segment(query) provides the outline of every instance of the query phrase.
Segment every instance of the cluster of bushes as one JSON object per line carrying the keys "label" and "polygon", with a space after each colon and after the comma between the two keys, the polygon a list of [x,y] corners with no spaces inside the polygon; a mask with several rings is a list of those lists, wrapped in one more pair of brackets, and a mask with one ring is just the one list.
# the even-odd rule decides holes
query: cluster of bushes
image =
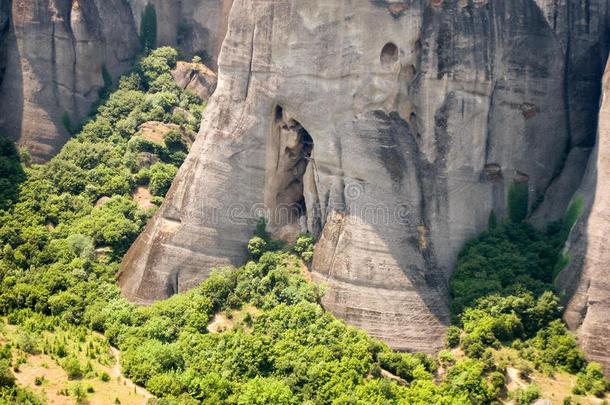
{"label": "cluster of bushes", "polygon": [[21,164],[21,160],[18,152],[12,142],[6,138],[0,136],[0,209],[5,209],[16,200],[18,193],[18,185],[25,180],[25,174]]}
{"label": "cluster of bushes", "polygon": [[543,292],[551,290],[555,265],[562,245],[556,237],[555,227],[548,233],[542,233],[526,222],[504,222],[494,229],[484,232],[478,237],[469,241],[459,254],[457,264],[450,281],[451,293],[453,298],[452,313],[454,323],[459,322],[458,317],[466,308],[474,305],[477,299],[493,295],[519,295],[524,292],[530,292],[534,298],[540,296]]}
{"label": "cluster of bushes", "polygon": [[[533,364],[535,369],[552,374],[555,369],[579,376],[573,392],[581,394],[592,393],[603,396],[609,387],[597,363],[588,364],[583,352],[579,349],[574,335],[569,332],[561,319],[563,309],[559,304],[559,299],[553,292],[553,282],[563,257],[559,252],[571,228],[582,211],[582,199],[578,199],[570,206],[563,221],[551,224],[546,232],[540,232],[524,221],[524,207],[527,203],[526,188],[514,186],[509,194],[509,220],[498,224],[494,214],[490,215],[489,229],[478,237],[468,242],[459,255],[456,269],[449,280],[453,298],[452,317],[455,325],[447,330],[447,346],[453,347],[459,346],[467,356],[494,365],[493,351],[508,347],[518,350],[519,357],[525,361],[527,371],[522,372],[525,378],[531,372],[529,364]],[[517,393],[518,403],[529,403],[539,397],[539,387],[532,386]],[[589,370],[600,370],[599,374]]]}
{"label": "cluster of bushes", "polygon": [[[19,156],[12,143],[0,137],[0,185],[15,192],[0,193],[11,204],[0,204],[0,312],[5,314],[15,309],[28,308],[49,315],[60,315],[68,322],[79,323],[88,304],[101,298],[115,297],[119,292],[111,281],[118,268],[117,264],[153,213],[154,209],[140,209],[130,196],[137,185],[148,186],[154,196],[153,203],[160,204],[187,152],[187,147],[179,131],[167,132],[163,144],[148,141],[144,147],[140,136],[134,136],[140,123],[156,118],[166,123],[180,121],[185,131],[197,130],[204,105],[191,91],[182,91],[173,81],[169,72],[176,62],[176,51],[171,48],[160,48],[143,57],[129,73],[122,78],[119,85],[98,108],[97,112],[49,164],[25,167],[19,163]],[[149,167],[138,167],[138,155],[144,151],[154,155],[159,162]],[[96,204],[101,197],[110,197],[102,204]],[[103,254],[96,260],[96,247]],[[190,117],[184,123],[185,114]]]}

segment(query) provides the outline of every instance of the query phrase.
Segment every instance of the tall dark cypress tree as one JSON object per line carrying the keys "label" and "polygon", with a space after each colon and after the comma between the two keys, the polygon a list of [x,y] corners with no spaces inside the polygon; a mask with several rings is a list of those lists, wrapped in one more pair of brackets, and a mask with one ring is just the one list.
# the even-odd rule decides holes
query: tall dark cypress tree
{"label": "tall dark cypress tree", "polygon": [[510,186],[508,193],[507,204],[508,216],[511,222],[516,223],[523,221],[527,217],[529,202],[529,192],[527,183],[515,183]]}
{"label": "tall dark cypress tree", "polygon": [[144,51],[148,51],[156,48],[157,36],[157,20],[156,11],[154,5],[148,3],[142,15],[141,25],[140,28],[140,39],[142,47]]}

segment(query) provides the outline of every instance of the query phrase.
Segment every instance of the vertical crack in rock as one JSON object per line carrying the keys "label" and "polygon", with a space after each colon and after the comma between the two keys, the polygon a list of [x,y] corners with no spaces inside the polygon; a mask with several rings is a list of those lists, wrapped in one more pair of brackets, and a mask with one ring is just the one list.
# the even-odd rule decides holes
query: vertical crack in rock
{"label": "vertical crack in rock", "polygon": [[[266,184],[264,192],[264,198],[269,217],[268,228],[281,239],[294,240],[299,233],[307,231],[307,226],[309,222],[313,224],[314,218],[308,219],[307,199],[315,204],[316,197],[311,195],[305,198],[305,177],[310,188],[313,178],[312,163],[313,141],[309,133],[279,105],[275,112],[268,143],[268,157],[266,167]],[[312,190],[307,190],[310,194]]]}

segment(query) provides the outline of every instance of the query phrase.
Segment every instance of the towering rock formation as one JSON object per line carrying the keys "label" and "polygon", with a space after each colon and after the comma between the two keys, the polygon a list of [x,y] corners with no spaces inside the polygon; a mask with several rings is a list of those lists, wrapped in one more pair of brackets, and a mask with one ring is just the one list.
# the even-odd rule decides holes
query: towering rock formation
{"label": "towering rock formation", "polygon": [[62,124],[61,115],[66,111],[75,123],[87,115],[91,102],[97,99],[97,89],[103,85],[101,69],[103,63],[115,77],[129,67],[139,48],[138,38],[133,25],[129,6],[122,0],[97,1],[47,0],[13,0],[11,5],[10,28],[5,41],[7,54],[5,75],[0,86],[0,126],[2,134],[18,141],[21,146],[26,146],[37,161],[49,158],[58,151],[70,135]]}
{"label": "towering rock formation", "polygon": [[[115,78],[129,67],[140,50],[138,34],[140,14],[148,1],[130,0],[0,0],[0,133],[27,147],[36,162],[47,160],[55,154],[70,137],[62,121],[63,112],[68,113],[73,124],[79,123],[88,114],[91,103],[98,98],[97,90],[103,86],[102,65],[106,66],[111,75]],[[232,0],[157,0],[151,3],[156,4],[160,44],[181,45],[188,54],[207,50],[213,64],[226,27],[226,19]]]}
{"label": "towering rock formation", "polygon": [[603,78],[603,96],[601,102],[597,143],[591,157],[583,183],[575,196],[575,201],[581,198],[584,202],[583,214],[574,226],[566,247],[566,254],[570,254],[571,260],[558,279],[558,288],[565,292],[566,310],[564,318],[572,330],[577,331],[580,343],[587,353],[590,360],[601,362],[606,373],[610,373],[610,241],[608,232],[610,228],[610,148],[610,64]]}
{"label": "towering rock formation", "polygon": [[[243,264],[247,257],[246,246],[259,216],[267,216],[269,231],[307,230],[319,237],[312,266],[315,281],[329,283],[324,305],[351,324],[362,328],[398,349],[432,351],[440,348],[449,319],[447,281],[458,251],[466,240],[485,228],[491,208],[501,215],[505,212],[506,191],[515,182],[527,182],[533,203],[548,195],[549,203],[537,204],[536,216],[542,221],[561,217],[583,173],[594,138],[600,78],[607,52],[608,4],[602,0],[522,0],[500,1],[472,0],[273,0],[235,0],[229,18],[229,30],[220,54],[218,88],[207,108],[200,133],[164,204],[126,256],[119,279],[125,297],[144,304],[193,287],[207,277],[214,266]],[[560,194],[555,191],[557,182],[566,185]]]}

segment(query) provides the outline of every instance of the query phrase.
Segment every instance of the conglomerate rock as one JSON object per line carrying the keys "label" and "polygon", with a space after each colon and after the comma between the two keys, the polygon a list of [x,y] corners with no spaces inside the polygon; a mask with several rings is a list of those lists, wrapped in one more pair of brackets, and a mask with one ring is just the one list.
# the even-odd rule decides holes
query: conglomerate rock
{"label": "conglomerate rock", "polygon": [[[582,173],[594,140],[600,81],[607,53],[608,3],[601,0],[422,1],[360,0],[234,0],[229,17],[228,32],[220,52],[218,86],[206,110],[201,130],[163,205],[125,257],[119,279],[123,294],[133,302],[150,303],[196,286],[217,266],[243,264],[247,257],[246,245],[260,216],[266,216],[270,233],[297,226],[318,236],[312,268],[314,280],[329,284],[323,305],[353,325],[361,327],[400,350],[439,350],[449,318],[447,281],[458,252],[466,240],[484,229],[491,209],[504,216],[507,190],[515,182],[527,182],[535,214],[549,220],[561,217],[579,183],[558,175],[564,167]],[[557,180],[568,187],[549,204],[538,203]]]}

